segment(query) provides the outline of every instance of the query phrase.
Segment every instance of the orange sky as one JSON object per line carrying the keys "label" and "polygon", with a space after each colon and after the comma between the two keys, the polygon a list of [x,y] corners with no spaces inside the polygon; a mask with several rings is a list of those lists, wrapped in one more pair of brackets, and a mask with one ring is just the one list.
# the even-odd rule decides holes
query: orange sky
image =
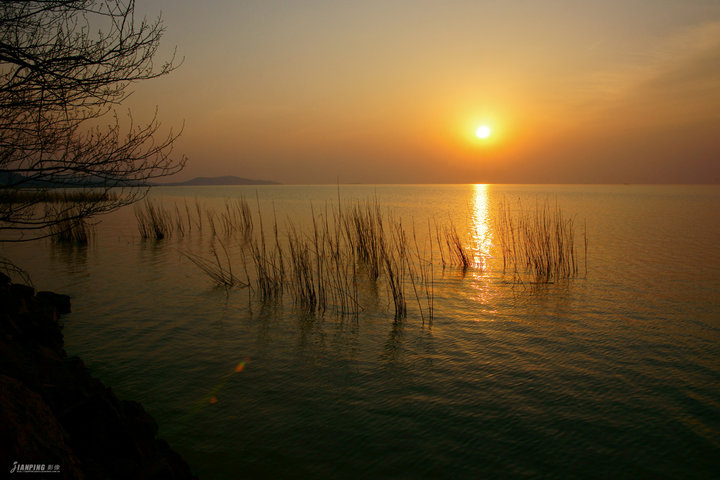
{"label": "orange sky", "polygon": [[[206,175],[233,175],[292,183],[403,183],[513,183],[720,182],[720,4],[717,0],[493,1],[454,1],[400,0],[372,1],[314,0],[291,2],[264,0],[198,2],[171,0],[139,2],[138,11],[153,16],[162,11],[167,31],[162,49],[166,52],[176,45],[185,64],[170,76],[138,85],[128,104],[139,117],[148,116],[157,104],[164,126],[186,124],[178,149],[190,156],[188,167],[177,179]],[[494,132],[486,141],[473,136],[479,124],[488,124]]]}

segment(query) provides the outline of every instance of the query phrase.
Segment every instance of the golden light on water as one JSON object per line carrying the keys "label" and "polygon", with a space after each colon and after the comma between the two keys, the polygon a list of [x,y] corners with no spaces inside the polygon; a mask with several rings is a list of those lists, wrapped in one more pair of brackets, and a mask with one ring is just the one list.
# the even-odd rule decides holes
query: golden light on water
{"label": "golden light on water", "polygon": [[485,269],[487,265],[487,259],[489,258],[492,245],[492,234],[490,226],[490,220],[488,194],[488,185],[482,184],[478,184],[474,186],[474,193],[472,215],[472,234],[473,248],[475,253],[474,257],[475,267]]}
{"label": "golden light on water", "polygon": [[493,295],[493,290],[490,283],[490,275],[489,260],[491,256],[492,242],[492,233],[489,207],[488,184],[475,184],[474,189],[471,223],[471,245],[474,255],[472,274],[474,281],[472,285],[476,293],[475,298],[480,304],[488,305]]}

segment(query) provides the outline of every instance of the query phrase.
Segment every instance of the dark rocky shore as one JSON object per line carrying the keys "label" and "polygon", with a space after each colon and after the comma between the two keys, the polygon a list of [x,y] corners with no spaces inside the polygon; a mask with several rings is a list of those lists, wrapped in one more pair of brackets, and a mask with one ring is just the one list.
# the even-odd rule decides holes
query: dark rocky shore
{"label": "dark rocky shore", "polygon": [[63,346],[63,337],[58,320],[59,315],[70,311],[69,297],[48,292],[35,292],[31,287],[10,283],[10,279],[0,273],[0,468],[4,469],[0,478],[23,476],[17,472],[9,473],[13,468],[28,465],[47,471],[58,469],[60,473],[32,474],[32,478],[115,479],[188,479],[195,478],[182,458],[157,436],[157,424],[138,402],[118,399],[110,389],[91,376],[81,359],[67,356]]}

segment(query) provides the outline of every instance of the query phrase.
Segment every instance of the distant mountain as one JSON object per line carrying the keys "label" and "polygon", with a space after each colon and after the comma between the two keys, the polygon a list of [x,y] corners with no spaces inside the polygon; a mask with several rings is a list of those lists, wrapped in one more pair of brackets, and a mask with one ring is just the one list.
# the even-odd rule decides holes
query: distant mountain
{"label": "distant mountain", "polygon": [[279,185],[279,183],[271,181],[249,179],[233,176],[221,176],[217,177],[197,177],[187,181],[157,184],[155,186],[205,186],[228,185]]}

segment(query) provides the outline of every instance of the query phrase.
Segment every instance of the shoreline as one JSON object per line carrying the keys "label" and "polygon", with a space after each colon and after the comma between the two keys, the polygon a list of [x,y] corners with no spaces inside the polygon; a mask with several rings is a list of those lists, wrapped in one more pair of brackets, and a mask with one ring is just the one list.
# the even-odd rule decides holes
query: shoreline
{"label": "shoreline", "polygon": [[65,351],[62,327],[58,321],[59,316],[70,311],[70,297],[49,292],[37,292],[30,286],[10,283],[10,278],[0,273],[0,462],[11,477],[27,472],[40,473],[41,479],[53,474],[51,478],[164,479],[176,480],[196,479],[186,462],[163,440],[157,436],[158,428],[155,421],[138,402],[118,399],[110,388],[92,376],[82,360],[77,357],[69,357]]}

